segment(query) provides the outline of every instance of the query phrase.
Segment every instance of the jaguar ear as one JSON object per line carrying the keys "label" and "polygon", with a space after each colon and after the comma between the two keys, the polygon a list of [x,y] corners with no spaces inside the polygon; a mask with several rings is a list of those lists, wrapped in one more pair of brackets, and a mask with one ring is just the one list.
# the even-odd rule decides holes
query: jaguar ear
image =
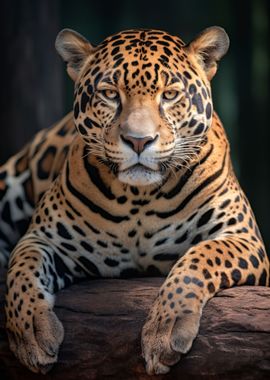
{"label": "jaguar ear", "polygon": [[217,63],[226,53],[229,47],[229,38],[227,34],[223,28],[217,26],[213,26],[206,29],[201,32],[186,48],[189,54],[192,54],[205,72],[208,80],[211,80],[215,74],[217,70]]}
{"label": "jaguar ear", "polygon": [[83,36],[76,32],[70,29],[62,29],[57,36],[55,43],[56,50],[62,58],[67,64],[67,71],[70,76],[75,82],[81,70],[85,63],[87,58],[91,55],[94,50],[94,48]]}

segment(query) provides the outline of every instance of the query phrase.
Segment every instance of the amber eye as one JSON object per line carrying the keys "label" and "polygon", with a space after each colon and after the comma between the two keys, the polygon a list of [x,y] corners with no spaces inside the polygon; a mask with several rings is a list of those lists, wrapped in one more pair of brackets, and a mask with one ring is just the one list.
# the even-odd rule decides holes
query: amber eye
{"label": "amber eye", "polygon": [[119,93],[115,90],[109,89],[105,89],[107,90],[102,90],[101,92],[103,96],[109,100],[113,100],[114,101],[119,99]]}
{"label": "amber eye", "polygon": [[175,100],[178,96],[179,95],[179,91],[175,90],[166,90],[168,91],[164,91],[162,95],[162,99],[166,101],[170,101]]}

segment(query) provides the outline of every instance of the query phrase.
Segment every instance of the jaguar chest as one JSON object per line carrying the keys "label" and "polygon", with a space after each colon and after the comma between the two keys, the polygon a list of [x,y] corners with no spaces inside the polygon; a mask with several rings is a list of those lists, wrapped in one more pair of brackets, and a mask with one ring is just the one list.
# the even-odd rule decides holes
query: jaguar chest
{"label": "jaguar chest", "polygon": [[157,218],[146,216],[139,218],[135,216],[121,225],[116,226],[111,224],[99,231],[98,235],[93,233],[92,236],[88,236],[88,241],[94,249],[90,256],[100,264],[105,263],[103,267],[106,273],[106,266],[110,267],[111,271],[115,271],[115,275],[127,269],[134,269],[140,272],[148,272],[152,274],[158,273],[165,274],[169,271],[172,265],[177,259],[183,255],[190,245],[190,239],[195,235],[188,230],[192,230],[191,223],[186,220],[170,223],[166,220],[159,220]]}

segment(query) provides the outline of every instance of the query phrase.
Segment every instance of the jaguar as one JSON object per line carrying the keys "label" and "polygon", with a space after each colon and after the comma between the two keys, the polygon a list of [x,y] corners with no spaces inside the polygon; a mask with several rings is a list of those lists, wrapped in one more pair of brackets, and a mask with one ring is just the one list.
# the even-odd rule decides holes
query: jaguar
{"label": "jaguar", "polygon": [[84,278],[147,276],[165,276],[142,330],[142,351],[148,374],[164,374],[190,350],[198,332],[204,306],[218,291],[237,285],[269,285],[269,263],[262,239],[249,203],[235,176],[230,157],[230,147],[221,122],[213,108],[210,82],[216,73],[218,63],[228,50],[230,40],[223,28],[215,26],[204,30],[187,45],[179,38],[161,30],[133,29],[114,34],[95,46],[78,33],[69,29],[61,30],[56,39],[56,49],[67,65],[67,72],[75,83],[73,112],[50,128],[39,132],[32,141],[0,168],[0,259],[3,266],[8,265],[6,302],[6,324],[10,348],[21,363],[34,372],[47,373],[56,361],[64,335],[63,327],[53,310],[56,291]]}

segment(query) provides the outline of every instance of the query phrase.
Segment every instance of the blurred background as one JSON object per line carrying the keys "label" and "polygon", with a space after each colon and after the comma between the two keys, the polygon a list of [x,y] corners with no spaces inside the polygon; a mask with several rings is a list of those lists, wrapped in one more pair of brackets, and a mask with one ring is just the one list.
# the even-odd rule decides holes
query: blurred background
{"label": "blurred background", "polygon": [[270,117],[268,113],[270,106],[270,1],[266,0],[165,0],[95,0],[1,0],[1,21],[0,25],[2,38],[1,79],[2,86],[0,116],[0,164],[24,145],[35,132],[50,125],[59,119],[72,108],[73,86],[65,71],[64,65],[54,49],[54,43],[57,33],[64,27],[75,29],[85,36],[93,43],[98,43],[109,35],[124,29],[137,27],[163,29],[180,36],[185,42],[189,42],[198,32],[211,25],[218,25],[225,28],[231,39],[231,48],[220,64],[219,70],[212,84],[214,105],[222,120],[231,142],[233,163],[240,182],[253,207],[267,247],[270,253]]}

